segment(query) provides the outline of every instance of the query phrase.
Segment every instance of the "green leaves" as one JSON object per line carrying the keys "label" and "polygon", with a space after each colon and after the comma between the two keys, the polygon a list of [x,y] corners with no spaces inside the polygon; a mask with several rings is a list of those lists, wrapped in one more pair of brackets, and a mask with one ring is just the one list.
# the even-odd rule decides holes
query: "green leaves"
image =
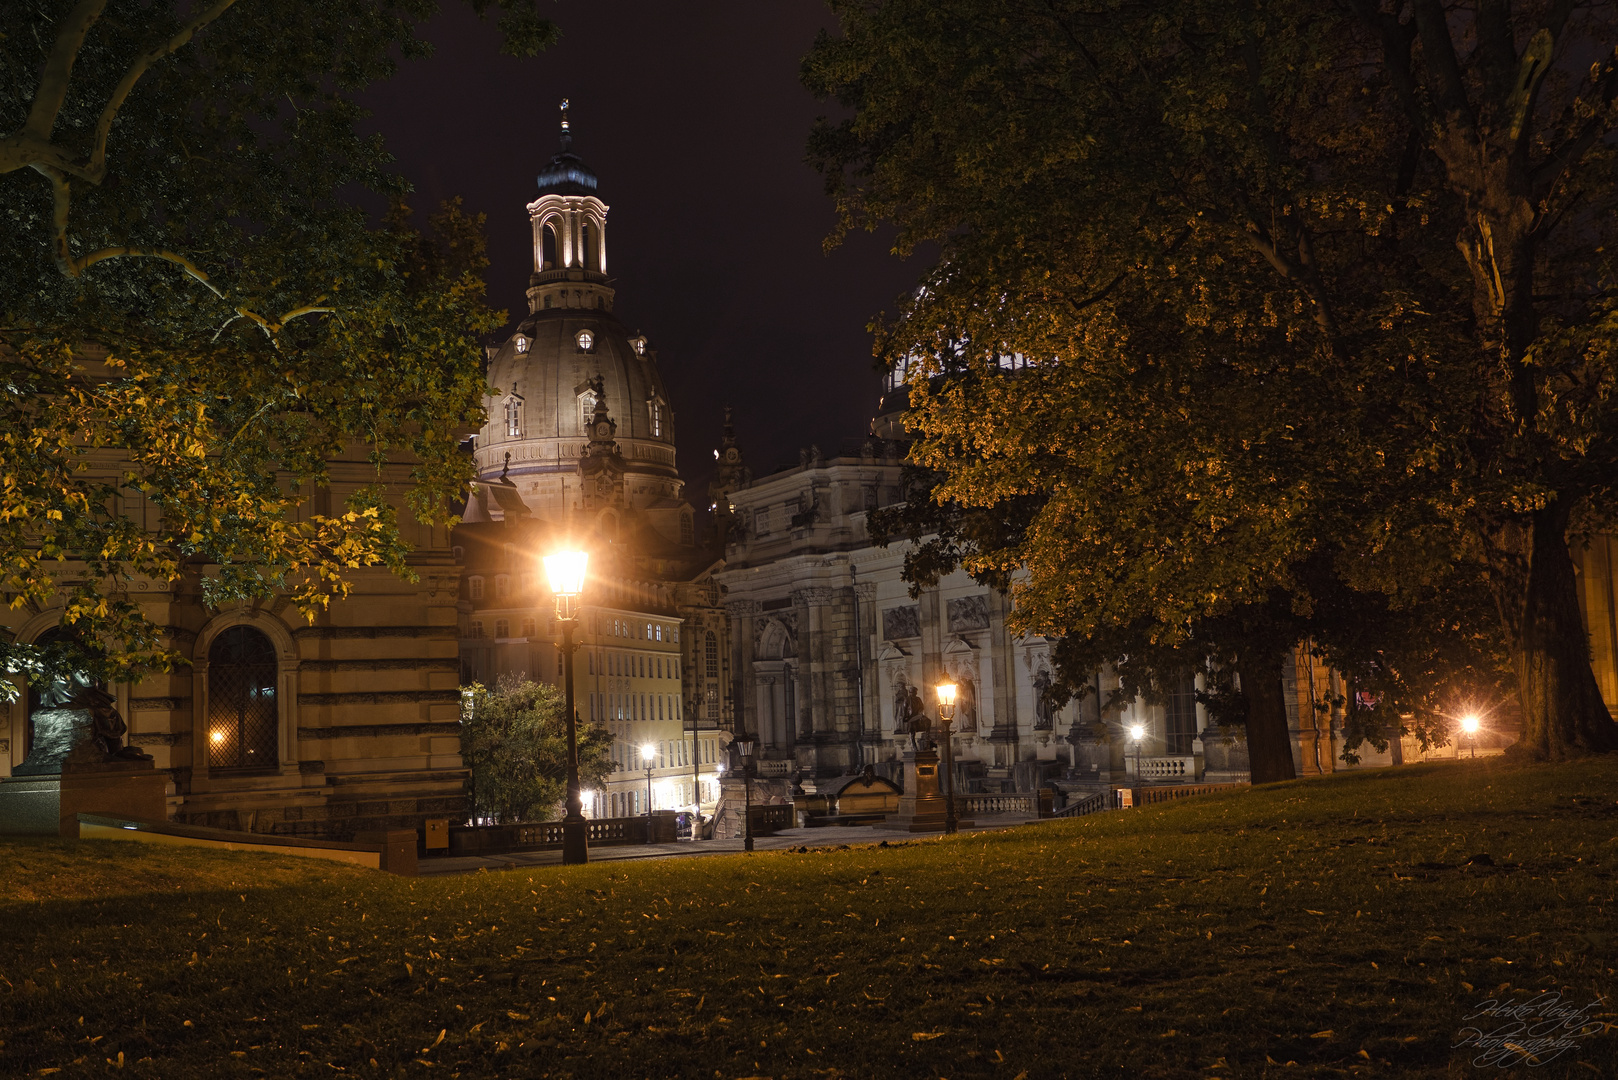
{"label": "green leaves", "polygon": [[[380,564],[408,577],[409,535],[449,520],[471,474],[457,441],[482,421],[481,337],[505,317],[484,305],[482,223],[452,200],[418,229],[380,138],[358,134],[355,92],[428,49],[415,30],[438,9],[430,0],[156,5],[119,0],[78,6],[63,1],[0,15],[0,251],[0,589],[12,607],[60,608],[90,666],[117,678],[174,662],[140,605],[192,573],[212,605],[283,591],[310,618],[347,591],[349,571]],[[515,49],[527,56],[556,36],[530,2],[499,3]],[[39,661],[27,646],[0,645],[0,662],[27,667]],[[368,219],[363,200],[392,206],[379,222]]]}
{"label": "green leaves", "polygon": [[[567,751],[565,706],[556,687],[508,676],[492,691],[478,683],[463,689],[462,759],[472,771],[472,791],[476,814],[507,823],[550,820],[565,797]],[[599,787],[613,768],[609,757],[612,736],[604,726],[579,724],[577,734],[580,784],[585,788]]]}

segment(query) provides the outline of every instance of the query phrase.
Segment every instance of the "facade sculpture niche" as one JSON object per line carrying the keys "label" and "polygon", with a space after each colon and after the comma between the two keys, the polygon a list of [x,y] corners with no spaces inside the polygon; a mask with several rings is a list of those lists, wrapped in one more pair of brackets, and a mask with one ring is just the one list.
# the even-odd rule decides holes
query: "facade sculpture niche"
{"label": "facade sculpture niche", "polygon": [[918,638],[921,632],[919,608],[916,604],[886,608],[882,614],[884,639],[888,641],[906,640]]}

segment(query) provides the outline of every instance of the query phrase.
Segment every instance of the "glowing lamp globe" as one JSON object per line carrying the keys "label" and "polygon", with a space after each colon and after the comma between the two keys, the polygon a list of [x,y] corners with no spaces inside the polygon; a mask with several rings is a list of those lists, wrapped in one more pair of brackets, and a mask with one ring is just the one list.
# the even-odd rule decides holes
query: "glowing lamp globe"
{"label": "glowing lamp globe", "polygon": [[951,706],[955,704],[958,692],[958,684],[950,683],[942,683],[937,686],[936,690],[938,701],[941,706]]}
{"label": "glowing lamp globe", "polygon": [[654,746],[648,743],[643,745],[640,749],[641,755],[645,764],[649,766],[656,756],[656,750]]}
{"label": "glowing lamp globe", "polygon": [[544,564],[551,592],[558,597],[572,597],[582,594],[587,571],[588,553],[581,551],[561,551],[543,557]]}
{"label": "glowing lamp globe", "polygon": [[1478,732],[1480,725],[1479,718],[1474,715],[1469,715],[1461,719],[1461,726],[1464,732],[1469,736],[1474,735]]}
{"label": "glowing lamp globe", "polygon": [[1136,724],[1131,726],[1129,730],[1129,734],[1134,741],[1140,741],[1145,736],[1145,729],[1143,725]]}

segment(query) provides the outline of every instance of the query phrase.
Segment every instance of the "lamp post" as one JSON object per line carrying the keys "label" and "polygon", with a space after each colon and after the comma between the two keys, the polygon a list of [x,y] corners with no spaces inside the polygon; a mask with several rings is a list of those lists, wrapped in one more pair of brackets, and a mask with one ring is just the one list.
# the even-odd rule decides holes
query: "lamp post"
{"label": "lamp post", "polygon": [[654,843],[652,809],[652,780],[653,776],[652,763],[655,757],[655,747],[648,742],[641,747],[641,754],[645,768],[647,784],[646,837],[645,843],[650,844]]}
{"label": "lamp post", "polygon": [[577,723],[575,703],[573,654],[575,649],[573,634],[579,615],[579,602],[586,576],[588,553],[581,551],[562,551],[544,556],[543,560],[551,590],[555,597],[556,615],[563,632],[567,750],[566,780],[567,790],[566,814],[563,820],[563,864],[580,864],[588,862],[588,827],[582,813],[582,801],[578,772]]}
{"label": "lamp post", "polygon": [[755,741],[753,736],[744,732],[737,735],[733,741],[736,751],[741,758],[744,775],[744,850],[751,853],[754,849],[754,841],[751,824],[751,783],[754,773],[754,757]]}
{"label": "lamp post", "polygon": [[1476,736],[1480,727],[1480,722],[1478,717],[1474,715],[1468,715],[1462,719],[1461,726],[1469,741],[1471,758],[1475,759],[1476,753]]}
{"label": "lamp post", "polygon": [[1136,724],[1130,727],[1129,732],[1134,745],[1136,760],[1136,780],[1138,784],[1142,781],[1141,770],[1141,755],[1140,746],[1145,734],[1144,725]]}
{"label": "lamp post", "polygon": [[958,689],[955,683],[941,683],[936,688],[944,755],[945,811],[944,834],[953,834],[957,832],[957,820],[953,798],[952,737],[951,726]]}

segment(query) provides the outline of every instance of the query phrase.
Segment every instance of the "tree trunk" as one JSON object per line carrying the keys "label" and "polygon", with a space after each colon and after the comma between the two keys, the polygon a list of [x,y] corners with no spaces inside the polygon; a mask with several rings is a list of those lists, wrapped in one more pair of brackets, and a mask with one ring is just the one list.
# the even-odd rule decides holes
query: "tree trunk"
{"label": "tree trunk", "polygon": [[1257,784],[1294,779],[1296,775],[1282,683],[1282,666],[1284,654],[1256,648],[1237,652],[1237,666],[1247,707],[1246,733],[1249,752],[1251,782]]}
{"label": "tree trunk", "polygon": [[1536,760],[1560,761],[1589,754],[1618,750],[1618,728],[1604,702],[1590,664],[1589,642],[1579,605],[1575,572],[1565,533],[1567,510],[1555,504],[1533,515],[1526,580],[1501,582],[1497,587],[1510,590],[1499,602],[1511,638],[1524,724],[1521,738],[1511,751]]}

